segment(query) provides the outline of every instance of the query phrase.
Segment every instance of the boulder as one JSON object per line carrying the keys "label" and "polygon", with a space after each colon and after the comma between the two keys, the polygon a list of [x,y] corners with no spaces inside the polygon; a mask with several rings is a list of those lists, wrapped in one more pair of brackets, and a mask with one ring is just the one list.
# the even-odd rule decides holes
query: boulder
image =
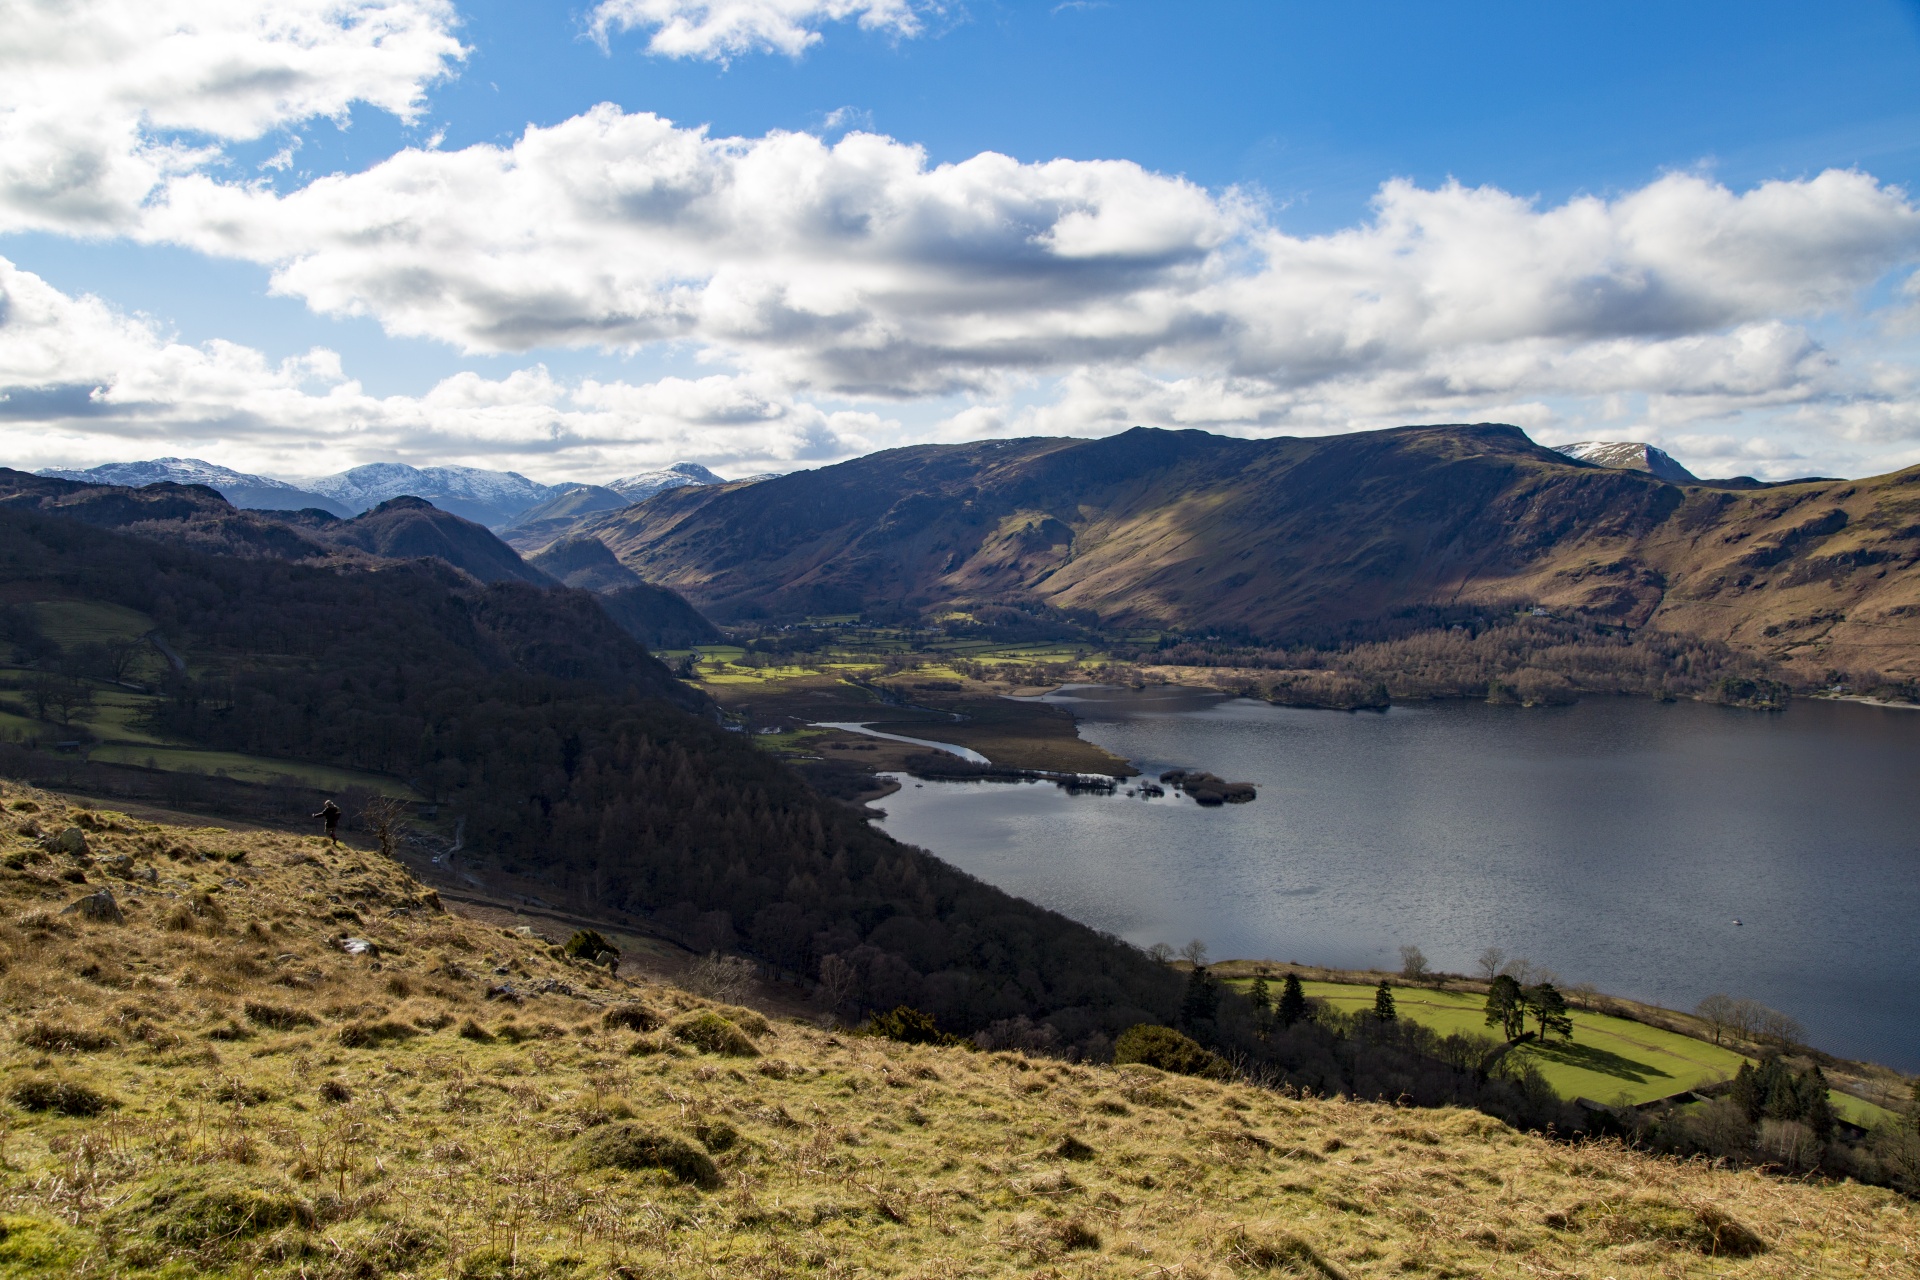
{"label": "boulder", "polygon": [[75,901],[62,910],[62,914],[78,914],[89,920],[105,923],[125,924],[125,917],[110,888],[103,888],[98,891]]}
{"label": "boulder", "polygon": [[57,835],[45,838],[42,843],[49,851],[66,854],[78,858],[85,858],[89,856],[89,849],[84,830],[76,826],[70,826]]}

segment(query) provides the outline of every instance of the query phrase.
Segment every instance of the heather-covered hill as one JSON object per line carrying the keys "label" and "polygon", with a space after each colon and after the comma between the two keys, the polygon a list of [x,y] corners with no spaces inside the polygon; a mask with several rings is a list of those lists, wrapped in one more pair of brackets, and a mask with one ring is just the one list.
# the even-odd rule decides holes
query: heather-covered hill
{"label": "heather-covered hill", "polygon": [[164,826],[0,785],[1,1094],[8,1134],[0,1178],[0,1274],[19,1277],[122,1276],[567,1278],[745,1275],[1368,1276],[1860,1277],[1912,1275],[1920,1226],[1914,1203],[1884,1189],[1786,1179],[1637,1154],[1612,1143],[1560,1144],[1473,1112],[1303,1096],[1246,1082],[870,1037],[764,1013],[567,955],[562,937],[463,917],[378,854],[287,835]]}
{"label": "heather-covered hill", "polygon": [[681,489],[578,522],[644,578],[676,589],[720,621],[850,612],[929,614],[996,603],[1043,610],[1110,628],[1221,632],[1274,644],[1318,640],[1419,608],[1534,604],[1613,626],[1671,631],[1777,659],[1812,680],[1831,667],[1920,673],[1920,469],[1859,481],[1816,481],[1749,490],[1671,483],[1646,472],[1596,466],[1535,445],[1512,426],[1409,427],[1310,439],[1245,440],[1142,428],[1103,440],[1036,439],[900,449],[752,485]]}

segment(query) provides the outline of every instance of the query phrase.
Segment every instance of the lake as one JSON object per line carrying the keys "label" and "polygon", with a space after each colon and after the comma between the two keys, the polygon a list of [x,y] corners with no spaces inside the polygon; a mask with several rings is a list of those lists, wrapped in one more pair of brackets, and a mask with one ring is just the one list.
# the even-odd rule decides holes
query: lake
{"label": "lake", "polygon": [[1398,969],[1401,944],[1419,945],[1435,968],[1468,973],[1489,945],[1617,995],[1688,1009],[1712,991],[1752,998],[1793,1015],[1826,1050],[1920,1070],[1920,712],[1798,699],[1784,715],[1636,699],[1589,699],[1571,707],[1525,709],[1452,702],[1352,713],[1285,708],[1187,690],[1073,687],[1048,697],[1079,716],[1081,734],[1153,774],[1177,766],[1258,784],[1252,804],[1205,809],[1180,796],[1071,795],[1048,783],[915,783],[882,801],[885,829],[1005,889],[1143,946],[1203,938],[1215,958],[1264,958],[1341,967]]}

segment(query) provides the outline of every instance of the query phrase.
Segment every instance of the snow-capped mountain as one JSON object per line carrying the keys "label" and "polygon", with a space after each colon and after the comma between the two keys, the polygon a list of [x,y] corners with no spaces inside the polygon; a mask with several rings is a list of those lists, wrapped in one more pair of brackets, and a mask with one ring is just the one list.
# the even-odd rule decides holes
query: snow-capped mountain
{"label": "snow-capped mountain", "polygon": [[678,462],[662,470],[637,474],[608,482],[604,487],[620,493],[631,502],[637,502],[664,490],[690,485],[711,485],[728,483],[725,479],[704,466],[689,462]]}
{"label": "snow-capped mountain", "polygon": [[395,463],[373,463],[303,482],[310,488],[331,497],[357,514],[392,498],[403,496],[421,497],[441,509],[491,527],[504,526],[529,509],[567,486],[547,486],[516,473],[457,466],[416,467]]}
{"label": "snow-capped mountain", "polygon": [[84,470],[44,469],[36,474],[88,483],[136,487],[165,482],[202,485],[214,489],[235,507],[271,510],[321,509],[342,517],[351,513],[327,496],[274,478],[238,471],[199,459],[168,457],[143,461],[105,464]]}
{"label": "snow-capped mountain", "polygon": [[1661,479],[1676,483],[1694,483],[1699,479],[1670,455],[1658,448],[1641,442],[1621,442],[1589,441],[1554,447],[1557,451],[1580,460],[1611,468],[1645,471]]}

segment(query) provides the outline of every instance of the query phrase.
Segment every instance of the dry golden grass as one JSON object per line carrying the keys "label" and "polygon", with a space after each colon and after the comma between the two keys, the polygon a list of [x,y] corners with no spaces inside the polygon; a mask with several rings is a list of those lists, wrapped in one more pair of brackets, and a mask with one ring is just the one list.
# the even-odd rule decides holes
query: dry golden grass
{"label": "dry golden grass", "polygon": [[[1799,1183],[1655,1159],[1609,1145],[1561,1146],[1472,1113],[1305,1099],[1156,1073],[901,1045],[761,1016],[564,961],[542,940],[445,913],[396,866],[309,838],[166,828],[90,813],[92,864],[32,849],[77,817],[50,796],[5,788],[0,830],[5,1127],[0,1136],[0,1275],[463,1276],[1178,1276],[1913,1276],[1920,1265],[1916,1206],[1884,1190]],[[115,892],[126,923],[88,921],[61,908],[104,885]],[[374,942],[377,954],[350,956],[336,942],[343,933]],[[486,997],[501,983],[526,994],[519,1004]]]}

